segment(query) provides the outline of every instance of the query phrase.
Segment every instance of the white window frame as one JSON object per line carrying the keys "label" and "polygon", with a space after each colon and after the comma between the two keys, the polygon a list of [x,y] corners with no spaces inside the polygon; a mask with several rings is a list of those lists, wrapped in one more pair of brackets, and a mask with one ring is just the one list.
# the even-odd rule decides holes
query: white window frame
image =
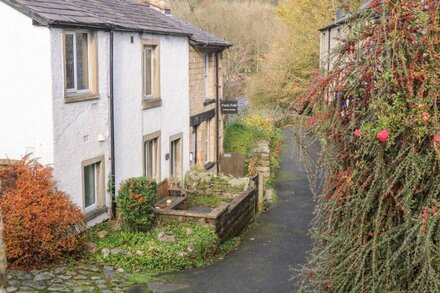
{"label": "white window frame", "polygon": [[[158,165],[160,161],[159,148],[159,137],[155,137],[145,141],[144,144],[144,150],[145,168],[144,172],[146,177],[159,181],[159,171],[160,169]],[[153,143],[152,146],[153,155],[152,156],[152,174],[148,174],[148,166],[149,160],[148,162],[149,147],[151,142]]]}
{"label": "white window frame", "polygon": [[208,163],[211,162],[211,125],[211,119],[207,119],[206,122],[206,142],[205,140],[206,146],[206,162],[204,163]]}
{"label": "white window frame", "polygon": [[[94,185],[95,189],[94,193],[95,197],[94,200],[94,204],[91,205],[87,207],[85,205],[85,198],[86,194],[84,193],[83,197],[84,203],[84,212],[87,213],[96,209],[98,205],[98,195],[99,177],[99,173],[100,165],[99,167],[100,162],[95,162],[97,163],[90,164],[86,166],[84,166],[84,170],[88,167],[93,166],[94,172]],[[85,183],[85,173],[84,176],[84,185]]]}
{"label": "white window frame", "polygon": [[171,163],[170,165],[171,167],[170,174],[172,177],[176,177],[177,172],[177,159],[176,161],[177,153],[177,144],[179,141],[179,139],[178,139],[171,141],[170,159]]}
{"label": "white window frame", "polygon": [[[171,177],[175,177],[182,181],[183,177],[183,133],[178,133],[180,134],[172,135],[170,138],[170,142],[169,146],[170,150],[169,154],[170,164],[169,174]],[[179,160],[177,160],[177,154],[179,154]]]}
{"label": "white window frame", "polygon": [[198,157],[197,153],[198,151],[198,135],[199,125],[194,125],[192,128],[192,150],[193,154],[192,163],[195,164],[197,163]]}
{"label": "white window frame", "polygon": [[[73,35],[73,42],[74,74],[74,88],[72,89],[67,88],[67,71],[65,68],[65,76],[66,94],[79,94],[91,92],[91,59],[90,49],[91,39],[90,32],[81,30],[79,31],[66,31],[64,34],[64,52],[66,51],[66,46],[65,39],[67,35]],[[79,33],[87,33],[88,50],[87,48],[88,64],[88,89],[78,90],[77,87],[78,80],[77,73],[77,60],[76,41],[77,43],[76,34]],[[67,59],[67,55],[64,53],[64,67],[66,67]]]}
{"label": "white window frame", "polygon": [[[150,45],[144,45],[143,48],[143,52],[142,56],[143,56],[142,64],[143,68],[143,93],[144,99],[150,99],[154,97],[155,89],[155,59],[155,54],[156,46]],[[150,50],[151,66],[149,72],[150,70],[151,80],[151,94],[149,95],[146,94],[146,84],[147,86],[146,77],[146,58],[147,50]]]}

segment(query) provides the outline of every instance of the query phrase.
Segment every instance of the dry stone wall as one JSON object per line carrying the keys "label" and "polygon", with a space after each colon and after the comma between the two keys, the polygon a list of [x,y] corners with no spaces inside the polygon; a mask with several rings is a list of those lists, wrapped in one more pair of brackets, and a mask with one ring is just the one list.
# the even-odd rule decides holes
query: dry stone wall
{"label": "dry stone wall", "polygon": [[267,141],[263,140],[259,142],[255,152],[257,156],[257,167],[256,169],[257,173],[261,173],[264,177],[270,177],[271,173],[270,164],[270,157],[271,153],[270,148],[270,143]]}
{"label": "dry stone wall", "polygon": [[219,176],[207,172],[189,171],[186,176],[185,182],[185,186],[188,191],[188,194],[196,195],[202,195],[219,196],[229,198],[233,198],[237,195],[249,188],[251,184],[251,180],[248,178],[233,178],[232,176],[218,175]]}

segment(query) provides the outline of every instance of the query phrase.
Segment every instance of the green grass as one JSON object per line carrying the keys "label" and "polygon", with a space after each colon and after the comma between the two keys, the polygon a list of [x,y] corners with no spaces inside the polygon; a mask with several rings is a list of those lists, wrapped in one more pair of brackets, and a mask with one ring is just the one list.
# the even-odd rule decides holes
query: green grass
{"label": "green grass", "polygon": [[[161,227],[154,228],[148,232],[113,231],[110,222],[106,222],[94,227],[88,231],[88,240],[97,244],[99,248],[100,252],[87,255],[88,262],[111,265],[111,266],[124,268],[128,272],[133,272],[139,270],[148,274],[152,274],[182,270],[203,266],[207,263],[211,262],[228,251],[230,247],[219,244],[218,239],[213,229],[192,223],[174,223]],[[175,236],[176,242],[163,242],[157,239],[160,232],[172,232]],[[101,252],[103,248],[114,249],[121,249],[126,251],[127,255],[115,255],[111,254],[105,258]],[[98,232],[104,230],[108,232],[107,236],[101,239],[97,236]],[[147,278],[147,275],[132,275],[133,281],[137,279]]]}
{"label": "green grass", "polygon": [[127,278],[128,281],[133,284],[142,284],[150,282],[152,280],[152,276],[150,274],[144,273],[132,273],[134,274],[129,274]]}
{"label": "green grass", "polygon": [[270,140],[270,136],[259,128],[249,126],[238,120],[229,123],[226,127],[224,137],[224,146],[225,152],[234,152],[239,153],[243,155],[247,155],[252,149],[257,146],[259,140],[263,139]]}
{"label": "green grass", "polygon": [[225,242],[219,247],[218,256],[222,257],[227,254],[236,249],[239,245],[241,240],[240,237],[235,237]]}
{"label": "green grass", "polygon": [[189,195],[187,199],[188,202],[190,206],[199,206],[204,207],[215,208],[219,206],[223,203],[228,203],[232,201],[232,199],[230,198],[226,198],[218,196],[198,195]]}

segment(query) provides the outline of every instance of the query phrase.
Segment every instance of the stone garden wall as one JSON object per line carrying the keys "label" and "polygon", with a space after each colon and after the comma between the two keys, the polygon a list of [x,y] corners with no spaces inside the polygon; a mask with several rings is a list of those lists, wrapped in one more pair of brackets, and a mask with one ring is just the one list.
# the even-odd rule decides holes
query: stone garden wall
{"label": "stone garden wall", "polygon": [[232,176],[218,175],[219,176],[206,172],[191,171],[187,173],[185,180],[185,185],[188,194],[199,195],[205,195],[220,196],[230,198],[232,198],[236,195],[248,189],[252,181],[248,178],[233,178]]}
{"label": "stone garden wall", "polygon": [[257,193],[255,188],[250,188],[250,189],[242,193],[231,202],[228,207],[226,211],[219,216],[216,222],[216,232],[222,242],[227,240],[238,235],[243,229],[249,225],[254,222],[256,214],[257,204]]}
{"label": "stone garden wall", "polygon": [[267,141],[263,140],[259,142],[257,147],[255,151],[254,151],[257,161],[256,165],[256,169],[257,173],[261,173],[264,177],[270,177],[271,173],[270,160],[271,152],[270,147],[270,143]]}

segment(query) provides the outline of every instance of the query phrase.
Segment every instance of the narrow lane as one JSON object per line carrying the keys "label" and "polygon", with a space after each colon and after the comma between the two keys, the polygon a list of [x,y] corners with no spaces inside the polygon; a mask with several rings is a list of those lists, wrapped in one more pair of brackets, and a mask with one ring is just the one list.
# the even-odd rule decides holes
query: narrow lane
{"label": "narrow lane", "polygon": [[282,160],[275,186],[278,195],[278,199],[268,212],[258,218],[257,222],[246,232],[242,236],[243,241],[239,248],[224,259],[204,268],[188,271],[162,275],[162,279],[177,284],[185,285],[186,288],[175,292],[241,292],[294,292],[296,288],[294,283],[288,280],[292,277],[291,268],[297,268],[306,262],[306,252],[311,249],[312,242],[308,234],[309,225],[312,219],[314,206],[313,197],[309,187],[306,170],[298,158],[298,149],[293,140],[293,130],[287,128],[284,132],[286,141],[282,153]]}

